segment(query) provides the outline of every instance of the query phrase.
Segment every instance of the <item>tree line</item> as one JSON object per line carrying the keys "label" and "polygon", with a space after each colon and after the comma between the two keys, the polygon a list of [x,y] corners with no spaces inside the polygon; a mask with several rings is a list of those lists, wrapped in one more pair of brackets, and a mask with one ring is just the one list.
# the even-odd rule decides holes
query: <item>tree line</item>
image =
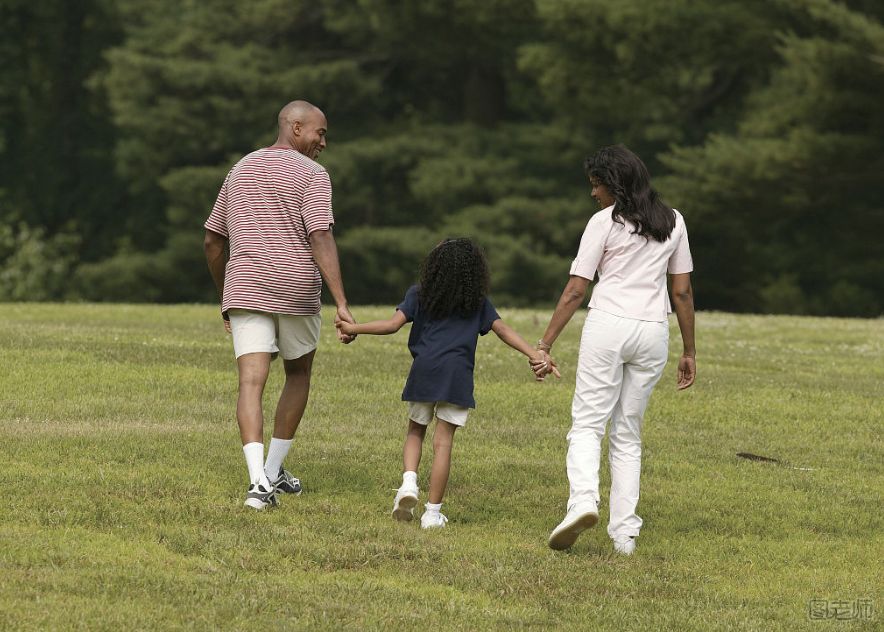
{"label": "tree line", "polygon": [[421,258],[442,236],[469,235],[480,241],[489,256],[494,299],[502,305],[547,305],[556,301],[586,222],[594,211],[581,160],[601,146],[621,141],[642,156],[665,200],[684,214],[690,231],[698,309],[876,317],[884,313],[884,258],[879,236],[884,226],[884,5],[870,0],[701,1],[697,0],[421,0],[215,0],[200,2],[174,0],[0,0],[0,120],[0,300],[59,300],[184,302],[217,300],[202,256],[202,226],[227,171],[242,154],[273,142],[278,108],[295,97],[320,105],[329,118],[329,146],[320,159],[333,177],[336,228],[348,296],[353,303],[393,303],[416,277]]}

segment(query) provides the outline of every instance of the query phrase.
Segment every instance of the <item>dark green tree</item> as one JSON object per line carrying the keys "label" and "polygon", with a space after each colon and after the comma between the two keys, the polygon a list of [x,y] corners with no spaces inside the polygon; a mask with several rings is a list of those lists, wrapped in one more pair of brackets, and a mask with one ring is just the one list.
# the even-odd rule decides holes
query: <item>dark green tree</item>
{"label": "dark green tree", "polygon": [[778,33],[779,62],[767,86],[753,93],[734,133],[712,135],[700,146],[677,148],[663,160],[674,173],[663,185],[668,194],[683,205],[692,229],[693,249],[699,262],[696,278],[704,304],[725,310],[876,316],[884,312],[884,261],[879,236],[884,229],[884,155],[881,150],[884,133],[884,28],[880,23],[829,0],[783,2],[793,13],[799,28]]}
{"label": "dark green tree", "polygon": [[535,77],[538,91],[542,94],[550,113],[569,131],[584,153],[599,146],[619,142],[627,144],[645,158],[653,169],[656,154],[667,149],[671,143],[690,144],[701,142],[709,132],[728,128],[742,109],[745,97],[766,80],[770,65],[775,59],[776,32],[772,25],[788,19],[788,13],[772,3],[728,0],[721,2],[697,2],[693,0],[537,0],[543,36],[520,47],[520,67]]}
{"label": "dark green tree", "polygon": [[[324,109],[330,120],[329,148],[321,158],[334,180],[336,227],[348,290],[353,301],[394,302],[415,276],[426,251],[443,236],[466,235],[480,240],[489,255],[495,299],[512,304],[550,303],[557,297],[588,217],[595,212],[581,168],[582,158],[608,142],[625,142],[646,160],[660,189],[688,218],[697,270],[698,305],[704,308],[832,314],[880,315],[884,258],[874,237],[881,228],[882,84],[881,5],[867,0],[793,0],[705,3],[688,0],[518,0],[397,2],[393,0],[211,0],[87,0],[83,3],[0,1],[1,51],[6,70],[0,79],[0,152],[0,218],[9,223],[1,259],[20,271],[33,270],[34,253],[74,249],[68,267],[85,257],[74,281],[55,291],[93,300],[191,301],[216,298],[202,257],[202,227],[225,173],[240,156],[273,141],[277,109],[292,98],[306,98]],[[38,279],[40,274],[9,274],[9,279]]]}
{"label": "dark green tree", "polygon": [[124,220],[125,194],[121,183],[115,176],[113,151],[116,135],[102,91],[94,89],[88,80],[103,64],[102,51],[120,40],[121,31],[113,2],[109,0],[85,0],[74,2],[63,0],[0,0],[0,145],[0,221],[25,224],[46,235],[73,231],[81,235],[72,258],[97,259],[110,250]]}

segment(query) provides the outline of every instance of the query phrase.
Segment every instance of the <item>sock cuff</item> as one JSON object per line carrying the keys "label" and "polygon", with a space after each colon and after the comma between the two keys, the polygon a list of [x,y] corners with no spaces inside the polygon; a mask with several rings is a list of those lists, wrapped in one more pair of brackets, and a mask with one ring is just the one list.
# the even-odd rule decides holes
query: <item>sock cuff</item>
{"label": "sock cuff", "polygon": [[263,468],[263,462],[264,452],[263,443],[259,442],[251,442],[243,445],[243,451],[249,472],[249,476],[251,483],[269,484],[266,478]]}
{"label": "sock cuff", "polygon": [[425,506],[426,510],[431,513],[436,513],[440,512],[442,504],[443,503],[434,504],[430,503],[426,503]]}
{"label": "sock cuff", "polygon": [[273,437],[267,452],[267,457],[264,466],[265,473],[270,480],[275,479],[281,472],[283,468],[283,463],[289,452],[293,441],[292,439],[288,440]]}

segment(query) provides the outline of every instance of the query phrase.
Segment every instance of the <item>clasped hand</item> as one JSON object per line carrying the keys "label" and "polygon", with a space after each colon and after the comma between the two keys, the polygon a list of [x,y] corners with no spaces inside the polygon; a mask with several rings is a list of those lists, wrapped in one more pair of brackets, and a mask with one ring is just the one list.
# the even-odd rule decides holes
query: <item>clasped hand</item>
{"label": "clasped hand", "polygon": [[342,306],[336,310],[335,321],[336,330],[339,341],[345,344],[349,344],[355,340],[357,336],[356,334],[347,334],[342,329],[342,324],[346,323],[355,324],[355,320],[347,307]]}
{"label": "clasped hand", "polygon": [[529,358],[529,366],[534,373],[536,381],[544,381],[545,377],[551,373],[559,379],[561,376],[555,361],[546,351],[538,350],[535,355]]}

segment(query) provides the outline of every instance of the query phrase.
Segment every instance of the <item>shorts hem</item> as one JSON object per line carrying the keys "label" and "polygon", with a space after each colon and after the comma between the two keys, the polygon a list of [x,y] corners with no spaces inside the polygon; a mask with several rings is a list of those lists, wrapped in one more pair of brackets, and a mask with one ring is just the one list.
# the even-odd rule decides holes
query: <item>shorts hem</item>
{"label": "shorts hem", "polygon": [[287,361],[296,360],[303,357],[308,354],[316,350],[319,346],[314,346],[309,348],[302,352],[301,352],[293,357],[287,357],[284,355],[282,355],[283,360]]}
{"label": "shorts hem", "polygon": [[244,350],[235,350],[235,359],[239,359],[242,356],[254,353],[269,353],[271,356],[271,360],[275,359],[279,355],[279,351],[274,349],[248,348]]}
{"label": "shorts hem", "polygon": [[469,408],[443,401],[427,401],[423,402],[419,401],[405,400],[409,407],[408,414],[410,421],[422,426],[427,426],[432,422],[434,417],[457,427],[464,427],[468,419],[469,412]]}

